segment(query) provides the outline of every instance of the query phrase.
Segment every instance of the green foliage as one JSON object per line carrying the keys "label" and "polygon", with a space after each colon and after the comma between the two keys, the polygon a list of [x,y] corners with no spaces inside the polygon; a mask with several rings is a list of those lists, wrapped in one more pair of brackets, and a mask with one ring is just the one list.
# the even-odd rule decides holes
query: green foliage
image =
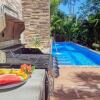
{"label": "green foliage", "polygon": [[32,45],[36,47],[35,48],[39,47],[41,42],[40,43],[40,39],[37,35],[37,37],[34,37],[32,40]]}
{"label": "green foliage", "polygon": [[64,16],[62,12],[62,16],[58,10],[58,14],[57,12],[56,15],[51,16],[51,33],[57,33],[55,34],[60,33],[64,33],[63,24],[64,26],[64,20],[63,16]]}
{"label": "green foliage", "polygon": [[60,4],[60,0],[50,0],[50,14],[53,15],[54,15],[57,9],[58,9],[58,5]]}
{"label": "green foliage", "polygon": [[71,16],[73,15],[69,16],[65,15],[62,11],[58,10],[58,6],[60,2],[62,2],[66,4],[71,3],[76,1],[78,0],[57,0],[57,1],[56,0],[52,1],[54,0],[51,0],[53,4],[55,2],[53,1],[56,1],[57,2],[56,3],[51,5],[51,13],[52,11],[51,16],[51,35],[54,36],[54,37],[59,35],[60,38],[63,34],[65,40],[68,40],[73,41],[92,48],[92,44],[95,43],[99,43],[100,45],[100,0],[86,0],[86,4],[83,4],[80,8],[80,12],[81,12],[78,18],[75,17],[77,16]]}

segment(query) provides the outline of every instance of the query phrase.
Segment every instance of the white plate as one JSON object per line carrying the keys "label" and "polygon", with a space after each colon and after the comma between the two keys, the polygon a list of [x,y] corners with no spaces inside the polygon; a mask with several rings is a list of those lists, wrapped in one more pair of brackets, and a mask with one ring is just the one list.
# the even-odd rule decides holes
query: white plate
{"label": "white plate", "polygon": [[11,84],[0,86],[0,89],[4,90],[2,89],[8,89],[16,87],[24,84],[26,81],[23,81],[15,84]]}

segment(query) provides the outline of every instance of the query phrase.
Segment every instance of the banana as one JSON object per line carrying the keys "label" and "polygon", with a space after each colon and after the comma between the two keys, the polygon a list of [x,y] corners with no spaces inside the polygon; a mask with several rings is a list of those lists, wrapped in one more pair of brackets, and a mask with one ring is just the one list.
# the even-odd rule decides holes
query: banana
{"label": "banana", "polygon": [[10,70],[6,69],[0,69],[0,74],[9,74]]}
{"label": "banana", "polygon": [[26,80],[28,79],[28,75],[24,72],[20,70],[22,69],[15,70],[17,69],[0,69],[0,75],[3,74],[15,74],[22,77],[25,81]]}
{"label": "banana", "polygon": [[28,75],[24,72],[23,73],[20,69],[16,74],[19,76],[23,77],[25,81],[26,80],[28,79]]}

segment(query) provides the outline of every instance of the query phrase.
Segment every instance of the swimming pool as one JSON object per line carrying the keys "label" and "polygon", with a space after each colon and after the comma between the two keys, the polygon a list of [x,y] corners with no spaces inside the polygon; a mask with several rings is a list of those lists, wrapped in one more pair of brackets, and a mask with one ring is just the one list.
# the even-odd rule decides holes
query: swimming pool
{"label": "swimming pool", "polygon": [[53,42],[52,45],[52,55],[56,57],[58,61],[58,65],[76,65],[85,66],[83,65],[88,66],[100,66],[100,54],[93,51],[85,47],[79,45],[72,42]]}

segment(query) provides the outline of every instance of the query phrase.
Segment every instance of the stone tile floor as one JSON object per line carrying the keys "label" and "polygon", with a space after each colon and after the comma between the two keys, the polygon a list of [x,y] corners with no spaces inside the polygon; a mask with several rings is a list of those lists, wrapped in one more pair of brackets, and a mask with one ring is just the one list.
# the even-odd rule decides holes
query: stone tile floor
{"label": "stone tile floor", "polygon": [[50,100],[100,100],[100,68],[86,67],[88,68],[82,67],[64,67],[59,69],[60,75],[57,79],[56,77],[55,80],[54,92],[53,96],[50,97]]}

